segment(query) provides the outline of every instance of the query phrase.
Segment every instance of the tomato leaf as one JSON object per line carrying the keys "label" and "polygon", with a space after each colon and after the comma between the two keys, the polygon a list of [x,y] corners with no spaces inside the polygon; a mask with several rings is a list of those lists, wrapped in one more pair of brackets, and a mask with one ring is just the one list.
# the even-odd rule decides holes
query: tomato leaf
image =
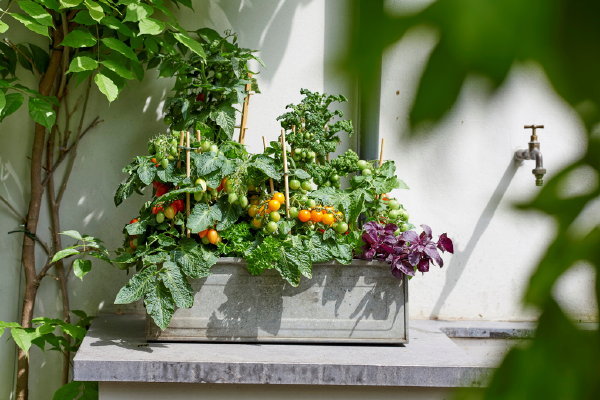
{"label": "tomato leaf", "polygon": [[174,262],[168,261],[163,263],[163,266],[159,272],[163,282],[166,287],[170,292],[175,304],[180,308],[188,308],[192,307],[194,299],[193,294],[193,290],[186,278],[182,274],[179,266]]}
{"label": "tomato leaf", "polygon": [[144,298],[144,303],[146,307],[146,310],[158,327],[163,330],[166,329],[173,315],[175,308],[175,303],[170,293],[161,280],[150,281],[146,290]]}
{"label": "tomato leaf", "polygon": [[143,162],[145,163],[141,163],[137,169],[137,174],[141,181],[146,185],[150,185],[156,175],[156,167],[152,163],[148,162]]}
{"label": "tomato leaf", "polygon": [[191,278],[202,278],[208,276],[210,273],[210,269],[217,261],[216,255],[212,252],[205,250],[202,246],[197,245],[195,241],[191,240],[193,243],[193,247],[187,249],[182,245],[179,250],[173,252],[173,258],[181,268],[182,272],[187,276]]}
{"label": "tomato leaf", "polygon": [[155,275],[157,272],[157,268],[155,264],[148,267],[133,275],[125,286],[120,289],[115,299],[114,304],[128,304],[141,299],[149,286],[155,283]]}
{"label": "tomato leaf", "polygon": [[5,23],[2,21],[0,21],[0,33],[4,33],[8,30],[9,26]]}
{"label": "tomato leaf", "polygon": [[73,271],[76,277],[77,277],[82,280],[85,275],[90,271],[91,271],[92,265],[91,261],[90,260],[80,259],[76,259],[73,263]]}
{"label": "tomato leaf", "polygon": [[222,219],[222,214],[221,210],[217,204],[210,206],[203,203],[197,203],[194,207],[190,215],[187,220],[187,226],[193,234],[199,232],[213,226]]}

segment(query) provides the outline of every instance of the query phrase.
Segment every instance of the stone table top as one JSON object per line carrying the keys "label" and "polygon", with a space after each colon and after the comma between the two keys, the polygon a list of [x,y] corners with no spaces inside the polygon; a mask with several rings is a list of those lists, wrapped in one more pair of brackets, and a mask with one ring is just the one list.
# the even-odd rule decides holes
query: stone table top
{"label": "stone table top", "polygon": [[137,315],[104,315],[96,318],[74,359],[74,379],[81,381],[258,384],[348,385],[444,387],[483,386],[497,360],[491,358],[473,355],[459,346],[449,336],[456,338],[507,338],[528,336],[532,325],[519,323],[411,320],[410,325],[410,342],[406,345],[355,345],[196,343],[162,343],[146,342],[144,334],[144,317]]}

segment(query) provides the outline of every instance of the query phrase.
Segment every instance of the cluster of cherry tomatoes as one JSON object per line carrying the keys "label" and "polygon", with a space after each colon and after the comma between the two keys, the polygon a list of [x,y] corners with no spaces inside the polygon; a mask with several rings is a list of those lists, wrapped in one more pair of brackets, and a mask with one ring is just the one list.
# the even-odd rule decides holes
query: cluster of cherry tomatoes
{"label": "cluster of cherry tomatoes", "polygon": [[221,242],[222,238],[214,228],[210,228],[200,232],[198,234],[203,244],[210,244],[208,243],[215,245]]}
{"label": "cluster of cherry tomatoes", "polygon": [[297,218],[303,223],[320,224],[333,229],[338,233],[342,234],[348,232],[348,224],[342,220],[342,213],[334,209],[334,207],[328,206],[317,206],[299,210],[295,208],[290,208],[290,216]]}
{"label": "cluster of cherry tomatoes", "polygon": [[253,228],[258,229],[264,227],[267,233],[276,233],[278,230],[278,223],[282,217],[279,211],[281,207],[285,202],[285,195],[279,192],[275,192],[271,198],[266,200],[261,205],[258,198],[252,198],[251,203],[248,209],[248,215],[252,218],[251,225]]}

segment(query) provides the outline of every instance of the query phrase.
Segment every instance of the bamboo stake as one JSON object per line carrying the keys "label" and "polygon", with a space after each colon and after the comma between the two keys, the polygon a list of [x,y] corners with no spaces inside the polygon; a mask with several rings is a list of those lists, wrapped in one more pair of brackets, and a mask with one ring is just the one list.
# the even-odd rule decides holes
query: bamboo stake
{"label": "bamboo stake", "polygon": [[[271,192],[272,195],[274,192],[274,183],[272,178],[269,178],[269,181]],[[263,136],[262,135],[263,146],[266,151],[267,146],[265,137]]]}
{"label": "bamboo stake", "polygon": [[[183,147],[184,141],[184,131],[180,131],[180,135],[178,153],[178,159],[181,151],[181,147]],[[181,160],[178,160],[177,166],[177,168],[181,168]]]}
{"label": "bamboo stake", "polygon": [[200,130],[196,130],[196,140],[197,142],[201,142],[201,132]]}
{"label": "bamboo stake", "polygon": [[289,219],[290,215],[289,208],[290,210],[289,201],[289,191],[288,172],[287,157],[286,140],[285,131],[283,128],[281,131],[281,141],[283,157],[284,177],[285,199],[286,213],[286,217]]}
{"label": "bamboo stake", "polygon": [[[190,132],[186,130],[186,176],[189,178],[191,174],[190,145]],[[190,193],[186,193],[186,217],[189,217],[190,213]],[[189,228],[186,231],[186,235],[189,239],[191,232]],[[197,131],[197,135],[199,135],[199,131]]]}
{"label": "bamboo stake", "polygon": [[[240,126],[239,141],[240,144],[244,144],[245,140],[246,132],[246,127],[248,114],[249,102],[251,94],[251,84],[249,83],[245,85],[245,90],[247,94],[244,101],[242,108],[242,113]],[[248,74],[248,78],[252,78],[252,74]]]}
{"label": "bamboo stake", "polygon": [[379,164],[379,167],[381,167],[383,163],[383,159],[384,143],[384,138],[382,138],[380,144]]}

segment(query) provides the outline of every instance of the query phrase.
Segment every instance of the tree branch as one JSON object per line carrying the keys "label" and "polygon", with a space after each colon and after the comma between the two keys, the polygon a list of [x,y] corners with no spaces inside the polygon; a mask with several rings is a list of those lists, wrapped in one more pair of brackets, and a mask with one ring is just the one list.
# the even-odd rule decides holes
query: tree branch
{"label": "tree branch", "polygon": [[6,198],[1,195],[0,196],[0,201],[2,201],[6,206],[15,216],[21,223],[25,224],[26,220],[25,216],[20,213]]}

